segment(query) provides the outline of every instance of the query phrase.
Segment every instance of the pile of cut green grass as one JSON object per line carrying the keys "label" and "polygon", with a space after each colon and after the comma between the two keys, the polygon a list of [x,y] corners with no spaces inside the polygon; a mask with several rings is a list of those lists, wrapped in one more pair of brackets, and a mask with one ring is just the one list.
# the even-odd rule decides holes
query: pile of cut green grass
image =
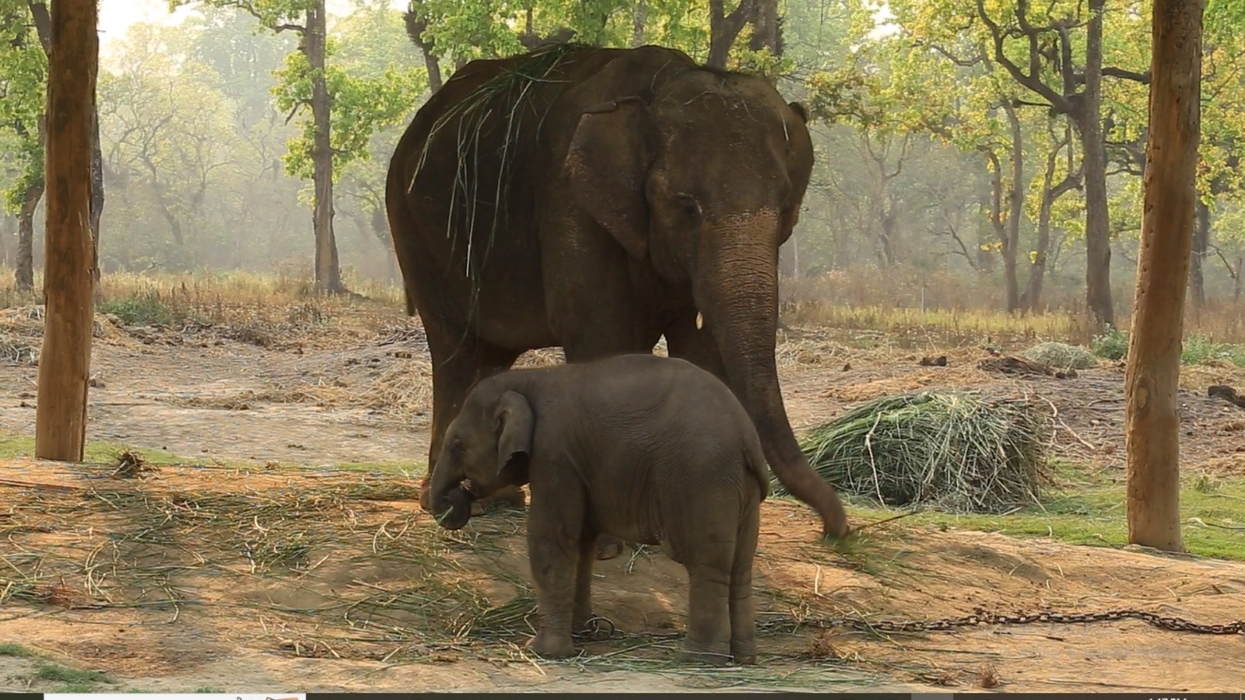
{"label": "pile of cut green grass", "polygon": [[[842,493],[870,498],[884,505],[921,505],[958,513],[1002,513],[1036,502],[1046,475],[1047,449],[1051,434],[1050,420],[1029,402],[1013,399],[991,399],[972,394],[924,392],[876,399],[809,433],[801,446],[814,470]],[[788,492],[775,481],[775,494],[782,495]]]}
{"label": "pile of cut green grass", "polygon": [[1098,366],[1098,359],[1090,350],[1077,346],[1056,342],[1044,342],[1025,350],[1023,354],[1025,358],[1061,370],[1073,369],[1078,370],[1090,369]]}

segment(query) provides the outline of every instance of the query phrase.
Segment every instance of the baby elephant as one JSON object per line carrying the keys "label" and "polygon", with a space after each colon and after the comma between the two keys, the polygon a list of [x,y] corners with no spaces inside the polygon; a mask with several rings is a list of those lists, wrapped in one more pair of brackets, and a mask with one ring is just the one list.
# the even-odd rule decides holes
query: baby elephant
{"label": "baby elephant", "polygon": [[690,582],[688,630],[682,656],[714,663],[756,663],[752,567],[758,536],[760,503],[769,493],[769,472],[753,422],[731,390],[715,376],[686,361],[644,354],[616,356],[591,362],[503,372],[476,383],[448,428],[431,485],[433,510],[443,528],[459,529],[471,518],[471,501],[509,485],[530,484],[528,555],[538,597],[539,629],[529,647],[545,658],[573,656],[572,631],[581,629],[590,617],[590,593],[596,536],[606,534],[631,542],[664,545],[671,558],[687,567]]}

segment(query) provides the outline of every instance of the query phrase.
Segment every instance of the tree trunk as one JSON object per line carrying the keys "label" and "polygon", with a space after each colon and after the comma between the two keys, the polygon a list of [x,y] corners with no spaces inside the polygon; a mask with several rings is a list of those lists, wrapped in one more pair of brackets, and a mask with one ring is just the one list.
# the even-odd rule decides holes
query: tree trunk
{"label": "tree trunk", "polygon": [[[1066,193],[1080,186],[1080,174],[1069,173],[1057,184],[1053,182],[1060,153],[1070,140],[1070,133],[1048,154],[1044,176],[1037,226],[1037,238],[1033,260],[1030,266],[1028,284],[1023,297],[1022,312],[1035,312],[1040,310],[1045,277],[1051,250],[1051,220],[1053,204]],[[1071,156],[1069,152],[1069,169],[1071,165]]]}
{"label": "tree trunk", "polygon": [[413,0],[404,16],[405,27],[409,37],[422,54],[428,78],[430,91],[433,95],[441,88],[443,81],[438,57],[433,41],[424,38],[423,34],[427,27],[427,23],[416,10],[416,4],[422,4],[421,0]]}
{"label": "tree trunk", "polygon": [[1043,193],[1037,227],[1037,237],[1034,258],[1030,265],[1028,281],[1024,295],[1023,312],[1039,312],[1050,246],[1051,210],[1054,199],[1050,196],[1049,179]]}
{"label": "tree trunk", "polygon": [[1125,381],[1126,397],[1127,511],[1130,543],[1171,551],[1183,551],[1179,506],[1179,442],[1180,420],[1178,393],[1184,306],[1197,196],[1195,180],[1200,136],[1201,35],[1203,5],[1201,0],[1155,0],[1153,11],[1151,82],[1142,240]]}
{"label": "tree trunk", "polygon": [[894,210],[886,211],[883,203],[880,219],[879,248],[880,259],[885,267],[892,267],[898,264],[895,242],[898,231],[898,215]]}
{"label": "tree trunk", "polygon": [[307,24],[304,40],[304,46],[312,74],[312,97],[311,104],[314,127],[313,150],[312,154],[314,194],[313,209],[313,227],[315,239],[315,280],[317,292],[337,294],[345,291],[341,281],[338,253],[333,230],[333,157],[330,138],[330,119],[331,101],[325,81],[325,66],[326,60],[325,43],[327,34],[325,0],[317,0],[307,12]]}
{"label": "tree trunk", "polygon": [[[976,263],[975,267],[979,274],[984,275],[992,272],[995,268],[996,260],[990,245],[992,241],[998,237],[994,234],[995,220],[992,214],[987,222],[979,219],[976,234]],[[992,186],[990,192],[982,194],[982,201],[978,204],[986,211],[997,211],[994,201],[994,194],[997,190]]]}
{"label": "tree trunk", "polygon": [[93,321],[93,245],[90,227],[92,199],[91,167],[98,51],[97,0],[57,0],[51,11],[52,39],[48,71],[46,165],[47,198],[45,284],[46,311],[44,336],[39,365],[35,457],[63,461],[81,461],[83,457]]}
{"label": "tree trunk", "polygon": [[777,0],[755,0],[751,19],[752,25],[752,34],[749,44],[750,50],[755,51],[768,50],[775,56],[780,55],[780,51],[778,34],[779,30],[779,16]]}
{"label": "tree trunk", "polygon": [[[992,199],[990,207],[990,220],[995,239],[999,243],[1004,269],[1006,308],[1009,314],[1015,312],[1019,305],[1019,291],[1016,252],[1018,245],[1019,217],[1019,204],[1023,196],[1015,179],[1017,171],[1016,163],[1013,159],[1013,181],[1010,187],[1005,186],[1000,159],[992,151],[984,150],[990,167],[992,184]],[[1007,220],[1004,221],[1003,209],[1004,192],[1007,188],[1007,198],[1011,203]],[[1018,172],[1023,176],[1023,162]],[[1011,158],[1016,159],[1017,155],[1014,151]]]}
{"label": "tree trunk", "polygon": [[94,281],[97,287],[100,280],[100,271],[98,261],[98,254],[100,235],[100,223],[105,200],[103,164],[98,111],[98,104],[93,108],[92,121],[92,153],[90,165],[91,187],[90,227],[92,243],[92,273]]}
{"label": "tree trunk", "polygon": [[1190,263],[1189,285],[1193,307],[1199,310],[1205,306],[1204,262],[1209,249],[1211,216],[1209,207],[1199,198],[1196,207],[1196,221]]}
{"label": "tree trunk", "polygon": [[393,248],[393,241],[388,229],[388,222],[385,208],[383,203],[372,210],[371,219],[372,232],[384,248],[387,262],[387,276],[390,283],[400,282],[401,278],[396,259],[396,254]]}
{"label": "tree trunk", "polygon": [[644,39],[647,15],[647,4],[646,0],[637,0],[633,17],[633,27],[631,43],[631,47],[639,47],[644,45]]}
{"label": "tree trunk", "polygon": [[1081,136],[1085,183],[1087,268],[1086,274],[1088,307],[1099,324],[1106,326],[1114,324],[1114,312],[1110,282],[1110,229],[1106,180],[1106,154],[1101,117],[1101,99],[1103,12],[1105,0],[1088,0],[1089,16],[1086,45],[1085,88],[1082,94],[1076,121]]}
{"label": "tree trunk", "polygon": [[11,233],[15,233],[15,224],[11,218],[6,214],[0,212],[0,221],[4,224],[0,229],[0,267],[4,267],[10,264],[8,239]]}
{"label": "tree trunk", "polygon": [[[38,146],[44,155],[44,166],[45,174],[36,182],[32,182],[24,195],[22,207],[19,214],[19,234],[16,271],[16,285],[18,290],[28,292],[33,290],[34,213],[46,189],[47,148],[47,125],[46,114],[41,114],[36,118],[37,132],[36,137]],[[52,49],[52,22],[47,3],[40,1],[32,0],[28,5],[39,42],[46,56],[50,57]]]}
{"label": "tree trunk", "polygon": [[730,51],[747,21],[753,14],[757,0],[740,0],[736,9],[727,16],[724,10],[724,0],[710,0],[710,49],[706,65],[718,69],[726,69]]}
{"label": "tree trunk", "polygon": [[1002,241],[1006,287],[1006,299],[1007,311],[1010,315],[1020,310],[1018,271],[1019,234],[1024,202],[1023,136],[1020,123],[1014,107],[1010,102],[1005,102],[1003,106],[1009,122],[1012,142],[1011,149],[1011,162],[1012,168],[1011,181],[1008,195],[1009,211],[1006,234]]}
{"label": "tree trunk", "polygon": [[22,292],[29,292],[33,290],[34,279],[33,270],[34,215],[40,200],[43,196],[45,188],[44,183],[41,179],[37,184],[32,184],[25,193],[19,214],[17,255],[15,281],[17,289]]}

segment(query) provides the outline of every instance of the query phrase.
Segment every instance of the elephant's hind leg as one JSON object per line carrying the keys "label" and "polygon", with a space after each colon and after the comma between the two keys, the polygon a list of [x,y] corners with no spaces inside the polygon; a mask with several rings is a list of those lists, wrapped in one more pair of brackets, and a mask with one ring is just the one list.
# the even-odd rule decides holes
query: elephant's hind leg
{"label": "elephant's hind leg", "polygon": [[599,539],[592,532],[586,531],[580,537],[576,574],[574,606],[572,616],[572,629],[574,633],[583,631],[588,620],[592,616],[591,597],[592,571],[595,563]]}
{"label": "elephant's hind leg", "polygon": [[700,661],[716,665],[728,665],[731,659],[730,586],[736,545],[733,538],[718,539],[702,537],[692,551],[681,555],[686,560],[689,579],[689,620],[687,633],[680,656],[685,659]]}
{"label": "elephant's hind leg", "polygon": [[[733,565],[731,571],[729,607],[731,632],[730,637],[730,649],[736,663],[742,665],[755,664],[757,653],[755,619],[755,605],[752,593],[753,564],[759,533],[759,503],[755,499],[739,526]],[[748,496],[756,499],[755,493]]]}

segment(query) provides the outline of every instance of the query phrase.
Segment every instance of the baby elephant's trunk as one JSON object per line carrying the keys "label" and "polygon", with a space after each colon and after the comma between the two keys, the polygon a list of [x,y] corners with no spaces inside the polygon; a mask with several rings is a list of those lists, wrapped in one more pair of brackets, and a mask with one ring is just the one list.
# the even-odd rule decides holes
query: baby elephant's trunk
{"label": "baby elephant's trunk", "polygon": [[433,470],[433,476],[430,484],[432,512],[438,523],[444,528],[451,530],[460,529],[466,525],[471,516],[471,505],[475,496],[462,487],[462,474],[455,474],[447,455],[443,455],[438,461],[440,468]]}
{"label": "baby elephant's trunk", "polygon": [[458,530],[465,526],[470,519],[474,496],[468,491],[459,486],[455,486],[439,497],[434,496],[434,506],[433,511],[439,525],[447,530]]}

